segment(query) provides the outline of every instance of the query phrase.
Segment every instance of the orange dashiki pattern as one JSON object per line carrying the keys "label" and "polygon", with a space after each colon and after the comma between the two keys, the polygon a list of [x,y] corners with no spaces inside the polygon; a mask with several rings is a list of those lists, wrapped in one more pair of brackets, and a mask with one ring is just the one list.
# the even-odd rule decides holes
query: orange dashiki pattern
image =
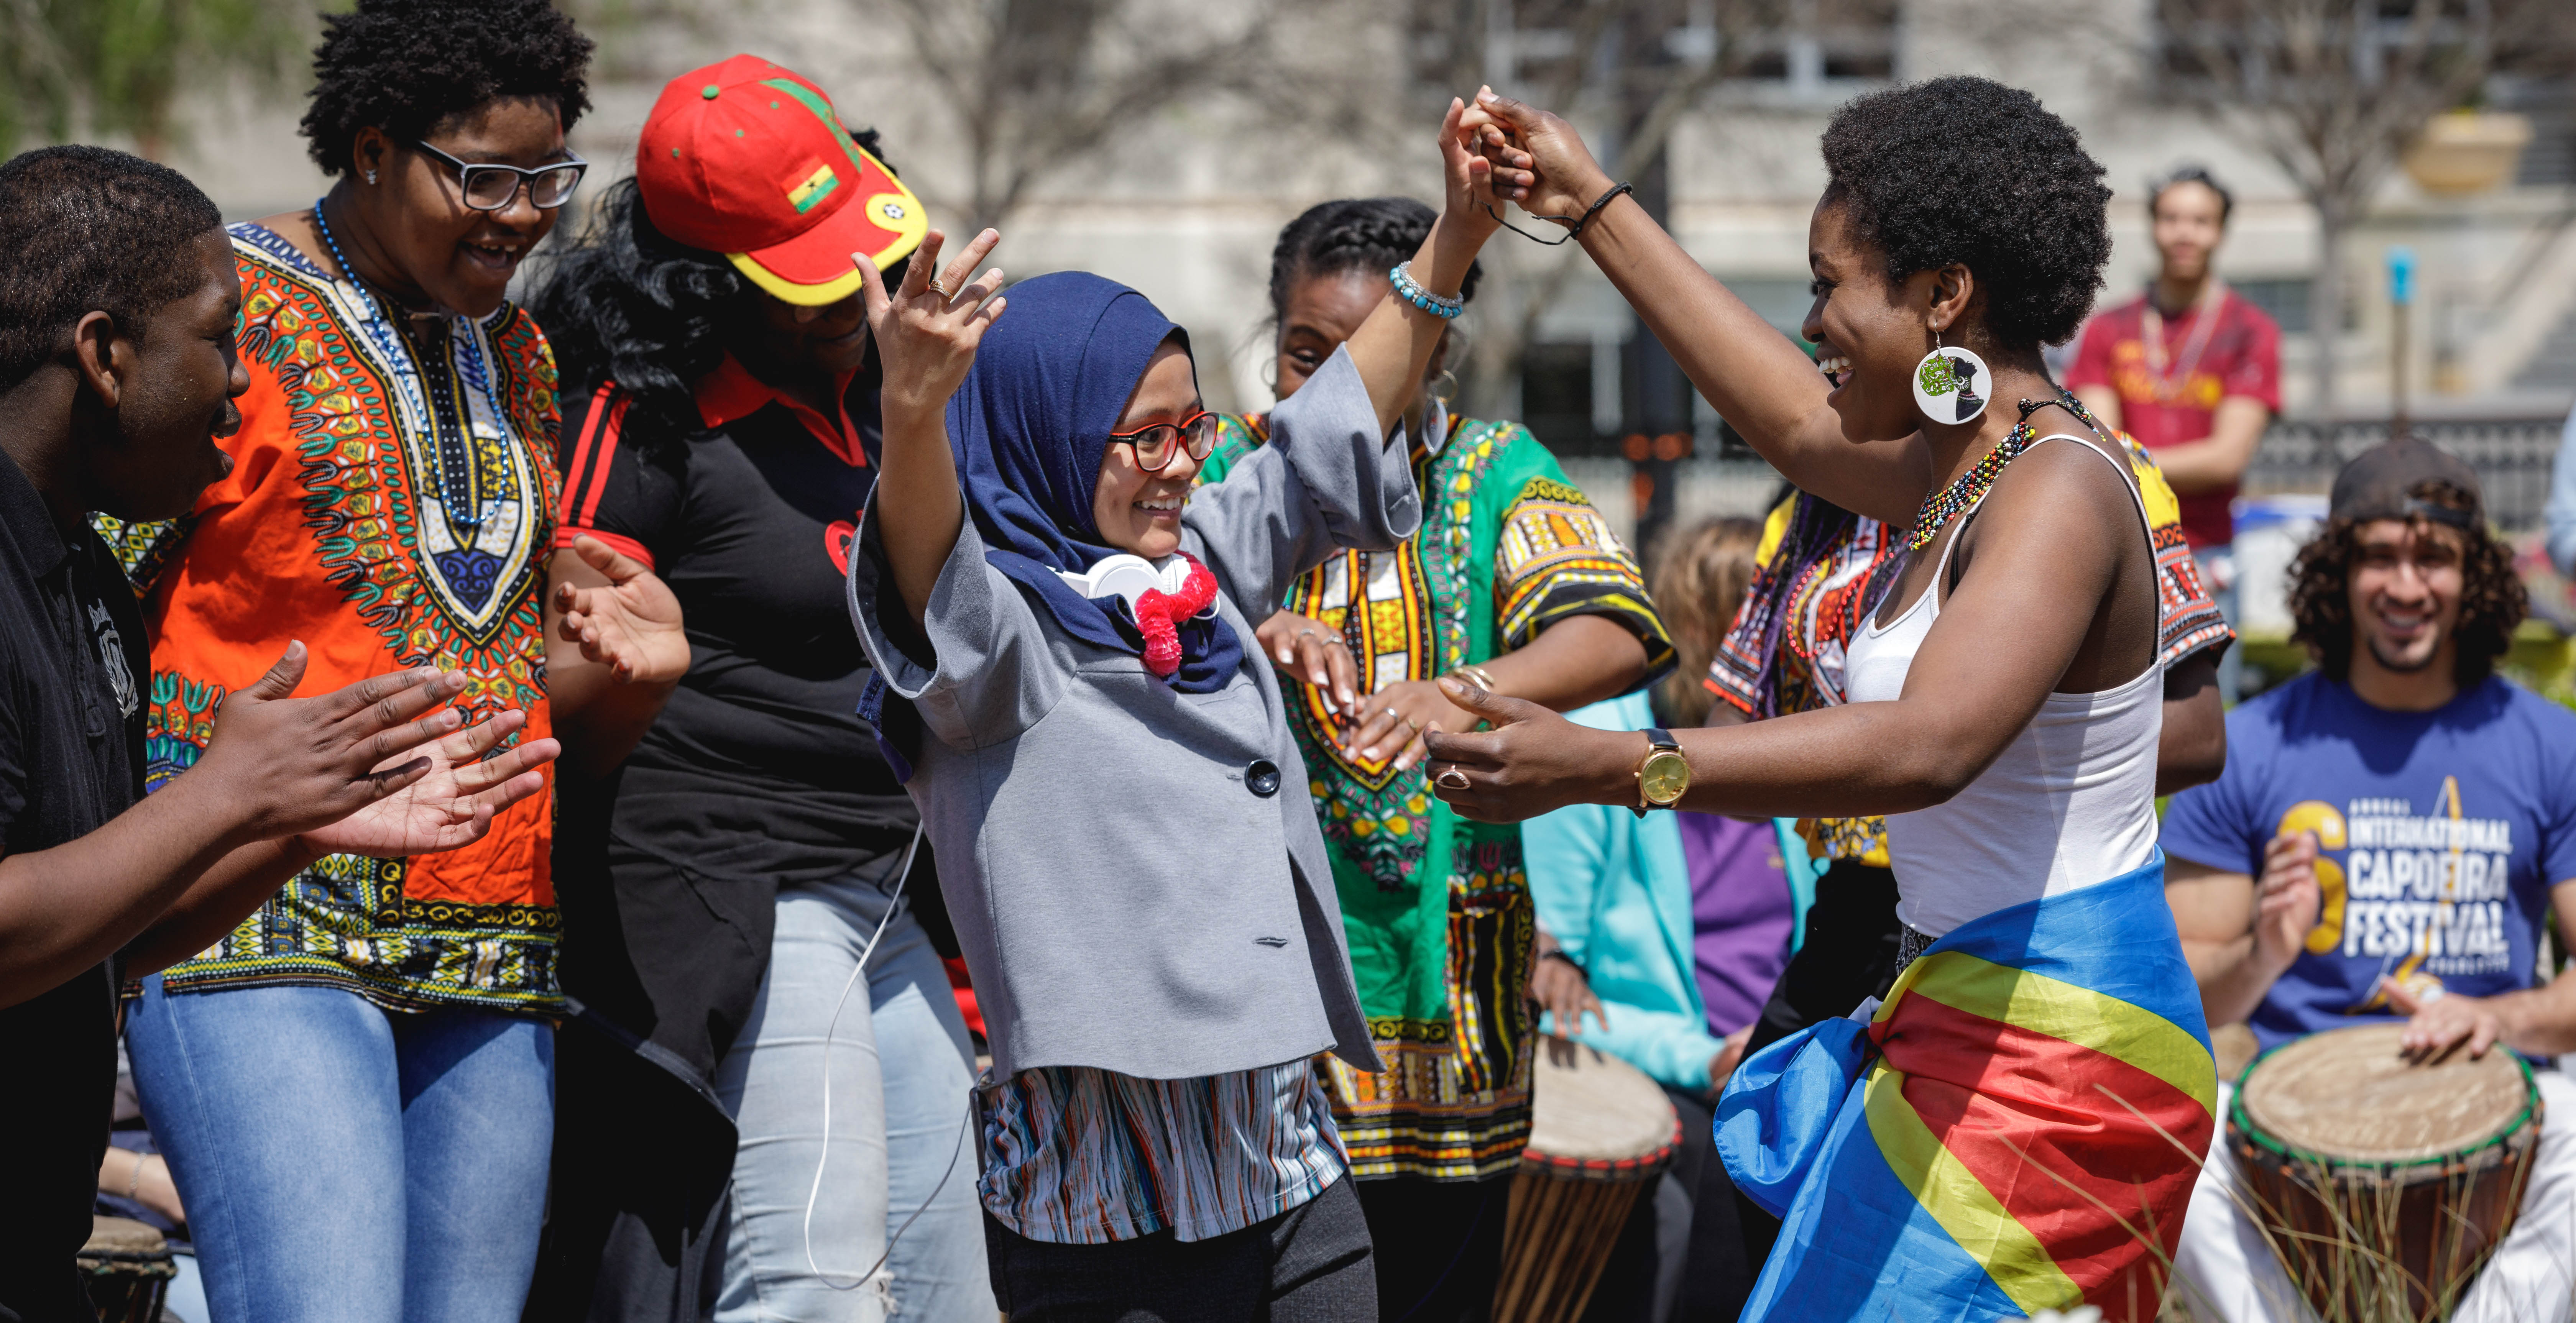
{"label": "orange dashiki pattern", "polygon": [[[261,676],[293,639],[306,642],[311,660],[299,694],[321,694],[372,675],[424,665],[466,671],[470,687],[456,702],[472,718],[516,706],[530,715],[520,739],[546,737],[542,600],[559,481],[551,449],[559,418],[552,354],[534,322],[510,304],[483,318],[417,319],[397,328],[353,285],[332,281],[277,234],[247,223],[231,231],[244,292],[239,347],[252,377],[239,433],[224,442],[236,465],[182,521],[118,530],[112,539],[146,596],[155,667],[147,719],[147,788],[156,788],[197,761],[223,695]],[[560,922],[550,877],[551,795],[535,796],[496,816],[487,838],[459,851],[405,860],[326,857],[210,949],[165,971],[170,993],[270,982],[339,985],[395,1010],[459,1004],[548,1015],[561,1008],[554,953]]]}

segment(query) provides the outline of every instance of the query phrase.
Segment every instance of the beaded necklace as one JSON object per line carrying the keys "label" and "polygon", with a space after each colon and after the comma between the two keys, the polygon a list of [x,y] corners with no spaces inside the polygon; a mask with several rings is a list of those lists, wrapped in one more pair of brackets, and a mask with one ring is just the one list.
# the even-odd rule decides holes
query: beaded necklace
{"label": "beaded necklace", "polygon": [[2056,401],[2034,401],[2026,399],[2019,401],[2020,421],[1996,446],[1944,489],[1926,496],[1908,541],[1909,549],[1919,551],[1929,545],[1952,518],[1978,503],[1990,490],[2007,464],[2034,445],[2037,433],[2029,421],[2030,415],[2050,402],[2064,405],[2089,423],[2089,416],[2071,393],[2062,390]]}
{"label": "beaded necklace", "polygon": [[[432,475],[449,526],[465,533],[465,541],[472,542],[485,521],[480,501],[475,497],[475,463],[459,427],[439,425],[444,419],[438,405],[452,402],[441,399],[432,401],[431,434],[439,450]],[[325,217],[323,199],[316,199],[313,210],[316,229],[339,270],[366,301],[375,321],[401,339],[401,332],[388,314],[388,305],[358,273],[338,247]],[[489,392],[480,356],[469,335],[460,338],[466,348],[471,385]],[[394,346],[380,341],[380,346],[391,352]],[[463,491],[458,491],[458,474],[462,475]],[[432,392],[443,397],[444,390]]]}

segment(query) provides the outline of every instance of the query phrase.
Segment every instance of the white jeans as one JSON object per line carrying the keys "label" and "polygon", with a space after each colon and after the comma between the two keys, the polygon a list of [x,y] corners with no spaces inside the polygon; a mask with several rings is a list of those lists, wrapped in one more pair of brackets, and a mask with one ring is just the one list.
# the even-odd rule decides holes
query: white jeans
{"label": "white jeans", "polygon": [[[716,1088],[740,1127],[722,1287],[714,1317],[717,1323],[880,1323],[991,1323],[996,1316],[976,1187],[975,1135],[966,1128],[973,1080],[971,1045],[939,960],[908,907],[891,919],[833,1028],[836,1003],[889,902],[884,892],[864,879],[781,890],[771,960],[749,1019],[717,1073]],[[824,1142],[823,1100],[827,1029],[831,1085],[828,1151]],[[861,1282],[898,1233],[880,1282]],[[815,1169],[829,1158],[817,1194]]]}
{"label": "white jeans", "polygon": [[[2484,1266],[2452,1316],[2453,1323],[2568,1323],[2576,1296],[2576,1081],[2552,1069],[2536,1072],[2547,1114],[2517,1221],[2499,1250]],[[2224,1151],[2223,1131],[2196,1186],[2183,1229],[2176,1264],[2194,1323],[2312,1323],[2317,1318],[2258,1230],[2229,1194],[2235,1181],[2232,1157]],[[2223,1119],[2232,1103],[2232,1085],[2220,1084],[2219,1113]]]}

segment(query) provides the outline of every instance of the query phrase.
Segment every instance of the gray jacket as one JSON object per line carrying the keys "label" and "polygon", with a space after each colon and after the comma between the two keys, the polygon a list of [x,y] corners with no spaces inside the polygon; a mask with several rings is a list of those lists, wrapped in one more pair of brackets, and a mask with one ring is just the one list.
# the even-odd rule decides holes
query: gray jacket
{"label": "gray jacket", "polygon": [[[1219,692],[1181,694],[1146,672],[1139,657],[1078,641],[985,558],[986,545],[969,519],[935,586],[922,632],[913,631],[885,575],[872,511],[849,566],[852,615],[867,651],[893,691],[914,702],[928,731],[909,790],[919,806],[993,1048],[995,1078],[1046,1065],[1090,1066],[1144,1078],[1188,1078],[1272,1065],[1330,1049],[1360,1069],[1379,1068],[1351,972],[1325,848],[1278,684],[1253,633],[1295,579],[1339,548],[1391,549],[1418,527],[1421,512],[1402,438],[1382,440],[1364,387],[1346,352],[1340,352],[1273,414],[1270,440],[1219,483],[1196,491],[1183,514],[1183,542],[1217,577],[1220,613],[1244,645],[1241,669]],[[911,655],[888,634],[880,608],[897,613],[896,630],[924,655]]]}

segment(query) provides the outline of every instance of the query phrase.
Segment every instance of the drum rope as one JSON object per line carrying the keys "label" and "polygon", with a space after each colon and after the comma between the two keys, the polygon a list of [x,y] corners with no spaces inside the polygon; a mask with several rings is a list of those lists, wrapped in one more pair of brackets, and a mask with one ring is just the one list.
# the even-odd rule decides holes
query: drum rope
{"label": "drum rope", "polygon": [[803,1242],[809,1269],[826,1287],[835,1290],[854,1290],[876,1281],[905,1233],[933,1206],[956,1170],[957,1158],[975,1116],[971,1100],[952,1149],[950,1160],[937,1185],[893,1233],[877,1261],[865,1272],[852,1278],[844,1285],[818,1266],[812,1242],[811,1224],[828,1160],[831,1132],[832,1082],[830,1072],[830,1054],[837,1035],[837,1024],[850,996],[893,917],[908,904],[905,892],[914,858],[923,835],[923,825],[917,823],[913,838],[903,854],[885,912],[863,948],[836,1001],[823,1044],[822,1146],[803,1216]]}

